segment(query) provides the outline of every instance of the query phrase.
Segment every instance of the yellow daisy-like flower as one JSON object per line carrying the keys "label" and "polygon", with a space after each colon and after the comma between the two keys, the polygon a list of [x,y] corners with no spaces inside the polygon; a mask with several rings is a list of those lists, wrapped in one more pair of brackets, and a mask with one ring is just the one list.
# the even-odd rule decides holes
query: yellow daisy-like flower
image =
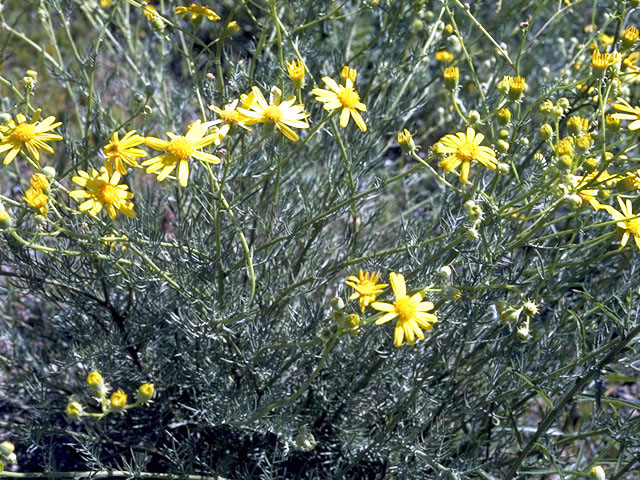
{"label": "yellow daisy-like flower", "polygon": [[222,18],[214,11],[207,7],[191,3],[190,6],[179,6],[175,8],[175,15],[182,15],[189,14],[192,21],[195,21],[202,17],[206,18],[211,21],[217,21]]}
{"label": "yellow daisy-like flower", "polygon": [[618,227],[624,230],[624,231],[620,244],[621,248],[625,246],[632,235],[638,249],[640,250],[640,218],[631,218],[639,215],[632,212],[632,202],[628,199],[624,203],[620,197],[618,197],[618,201],[620,208],[620,213],[613,206],[603,206],[608,212],[617,222]]}
{"label": "yellow daisy-like flower", "polygon": [[431,331],[433,328],[432,324],[437,322],[437,316],[427,312],[434,309],[433,303],[429,301],[422,302],[423,295],[420,291],[411,296],[407,295],[404,275],[393,272],[390,275],[391,286],[395,296],[395,302],[392,304],[380,302],[374,302],[370,305],[376,310],[386,312],[383,316],[376,321],[376,325],[380,325],[398,317],[394,334],[394,342],[396,347],[400,347],[405,338],[410,345],[413,345],[416,337],[423,340],[425,336],[421,329]]}
{"label": "yellow daisy-like flower", "polygon": [[120,172],[115,171],[111,176],[105,167],[101,167],[99,172],[92,168],[90,173],[82,170],[78,170],[78,175],[73,177],[72,181],[76,184],[84,188],[84,190],[74,190],[69,192],[69,196],[77,200],[86,200],[78,207],[80,211],[85,212],[92,216],[97,216],[104,207],[107,211],[111,219],[116,219],[116,210],[131,218],[136,217],[133,209],[134,205],[130,200],[135,195],[128,191],[128,185],[118,185],[121,178]]}
{"label": "yellow daisy-like flower", "polygon": [[304,63],[299,58],[287,63],[287,70],[289,77],[293,84],[295,88],[300,88],[303,86],[305,73],[305,68]]}
{"label": "yellow daisy-like flower", "polygon": [[304,111],[304,105],[300,104],[295,104],[295,96],[292,96],[283,101],[281,99],[282,94],[279,88],[274,86],[271,90],[269,103],[267,103],[265,98],[259,88],[254,86],[251,93],[242,102],[249,107],[240,107],[236,109],[248,118],[246,124],[261,123],[266,123],[274,126],[291,141],[297,141],[300,137],[290,128],[310,128],[306,119],[310,114]]}
{"label": "yellow daisy-like flower", "polygon": [[25,202],[30,206],[36,210],[42,215],[46,215],[47,211],[48,196],[41,190],[31,187],[25,191],[24,198]]}
{"label": "yellow daisy-like flower", "polygon": [[478,132],[477,135],[473,128],[468,127],[466,133],[460,132],[445,135],[435,146],[435,151],[440,154],[451,154],[439,162],[438,166],[449,172],[454,170],[461,164],[460,181],[464,183],[467,181],[472,161],[477,161],[486,167],[495,170],[498,164],[496,153],[492,148],[480,145],[485,138],[483,134]]}
{"label": "yellow daisy-like flower", "polygon": [[640,82],[640,68],[636,64],[640,58],[640,52],[635,51],[623,58],[622,63],[626,68],[625,72],[623,73],[622,77],[625,81],[634,82]]}
{"label": "yellow daisy-like flower", "polygon": [[591,183],[589,182],[594,176],[589,176],[585,177],[577,175],[568,175],[568,180],[575,190],[575,192],[581,200],[582,204],[589,203],[596,211],[602,208],[602,205],[596,200],[599,192],[599,188],[584,188]]}
{"label": "yellow daisy-like flower", "polygon": [[[360,101],[360,97],[357,91],[353,87],[353,83],[355,79],[355,75],[343,76],[344,85],[339,85],[331,78],[327,76],[322,77],[322,80],[330,90],[316,88],[311,91],[316,96],[316,100],[324,104],[323,108],[328,111],[341,109],[340,120],[340,126],[345,129],[352,117],[359,128],[363,132],[367,132],[367,127],[359,111],[367,111],[366,105]],[[349,69],[355,71],[356,69]]]}
{"label": "yellow daisy-like flower", "polygon": [[227,135],[231,128],[237,125],[249,132],[251,132],[251,128],[245,122],[250,119],[236,109],[240,100],[236,99],[231,102],[222,109],[214,105],[210,105],[208,108],[216,113],[220,118],[209,123],[213,125],[223,124],[219,129],[219,134],[223,137]]}
{"label": "yellow daisy-like flower", "polygon": [[164,153],[144,161],[142,165],[146,167],[146,173],[158,173],[157,181],[164,181],[178,166],[178,179],[180,186],[184,187],[188,186],[189,172],[189,161],[191,157],[201,161],[213,164],[218,164],[222,161],[216,155],[200,151],[200,149],[214,142],[218,137],[218,133],[206,134],[211,123],[203,123],[198,119],[189,128],[188,132],[183,136],[167,132],[169,141],[154,137],[145,137],[145,144],[156,150],[164,150]]}
{"label": "yellow daisy-like flower", "polygon": [[620,53],[616,52],[609,53],[605,52],[601,52],[596,48],[592,54],[592,60],[591,62],[595,72],[601,74],[610,66],[621,61],[621,57]]}
{"label": "yellow daisy-like flower", "polygon": [[629,104],[626,100],[622,98],[618,98],[616,103],[613,104],[613,108],[618,111],[624,113],[616,113],[612,114],[612,117],[621,120],[630,120],[632,121],[627,127],[630,131],[634,131],[640,129],[640,107],[636,106],[634,107]]}
{"label": "yellow daisy-like flower", "polygon": [[137,158],[144,157],[147,153],[143,150],[135,147],[144,143],[145,139],[133,130],[125,134],[123,138],[119,139],[118,131],[113,133],[110,142],[104,148],[104,152],[106,156],[105,165],[109,172],[116,171],[123,175],[127,174],[128,170],[125,164],[138,168]]}
{"label": "yellow daisy-like flower", "polygon": [[8,124],[4,126],[0,126],[0,132],[3,136],[0,140],[0,153],[7,152],[3,163],[6,165],[10,164],[18,154],[22,152],[24,148],[35,161],[39,162],[40,158],[40,150],[53,155],[54,151],[53,148],[45,142],[62,140],[63,137],[57,134],[49,132],[63,123],[55,121],[55,116],[50,116],[39,122],[36,117],[32,123],[28,123],[26,118],[22,113],[15,116],[17,121],[10,120]]}
{"label": "yellow daisy-like flower", "polygon": [[360,268],[358,277],[354,276],[349,276],[345,284],[353,288],[356,291],[349,296],[349,300],[359,299],[361,313],[364,312],[365,308],[375,300],[377,295],[383,291],[389,284],[377,284],[381,276],[381,273],[364,272]]}

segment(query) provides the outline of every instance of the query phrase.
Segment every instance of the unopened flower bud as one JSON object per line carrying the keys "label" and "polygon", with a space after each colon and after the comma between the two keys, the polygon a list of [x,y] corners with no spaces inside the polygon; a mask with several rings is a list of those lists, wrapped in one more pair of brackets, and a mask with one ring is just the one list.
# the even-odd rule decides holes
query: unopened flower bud
{"label": "unopened flower bud", "polygon": [[498,136],[501,138],[506,139],[510,134],[509,130],[505,129],[500,129],[498,132]]}
{"label": "unopened flower bud", "polygon": [[565,199],[569,208],[573,210],[579,209],[582,205],[582,200],[580,196],[576,194],[568,194],[570,195],[566,195]]}
{"label": "unopened flower bud", "polygon": [[443,288],[441,292],[441,296],[446,300],[453,301],[460,299],[462,295],[462,292],[458,289],[454,287],[450,286]]}
{"label": "unopened flower bud", "polygon": [[557,106],[563,109],[563,111],[568,109],[570,106],[570,101],[565,97],[560,97],[556,103]]}
{"label": "unopened flower bud", "polygon": [[481,118],[480,114],[478,111],[474,110],[470,110],[468,115],[468,119],[471,124],[475,124],[479,122]]}
{"label": "unopened flower bud", "polygon": [[440,268],[436,273],[437,277],[441,280],[445,280],[451,277],[452,273],[452,268],[446,265],[441,267]]}
{"label": "unopened flower bud", "polygon": [[344,300],[339,297],[335,297],[331,299],[330,304],[331,308],[336,311],[338,311],[342,310],[345,306]]}
{"label": "unopened flower bud", "polygon": [[165,27],[164,21],[157,15],[156,14],[151,21],[151,25],[154,31],[160,33],[164,31]]}
{"label": "unopened flower bud", "polygon": [[49,181],[53,180],[54,177],[55,179],[56,172],[55,168],[51,166],[45,166],[42,171],[42,173],[46,176]]}
{"label": "unopened flower bud", "polygon": [[623,32],[621,38],[621,45],[623,49],[631,49],[638,38],[640,33],[636,27],[632,26],[628,26]]}
{"label": "unopened flower bud", "polygon": [[517,337],[520,341],[525,342],[529,339],[530,334],[529,329],[529,322],[525,322],[519,326],[516,332]]}
{"label": "unopened flower bud", "polygon": [[459,71],[458,67],[452,67],[448,67],[444,70],[443,75],[444,82],[447,89],[453,92],[457,87],[459,79]]}
{"label": "unopened flower bud", "polygon": [[151,400],[155,392],[155,387],[153,383],[148,383],[148,382],[141,385],[138,389],[137,396],[138,400],[142,403],[146,403]]}
{"label": "unopened flower bud", "polygon": [[294,439],[295,445],[298,449],[304,452],[310,451],[315,447],[317,442],[312,434],[307,427],[301,427],[298,433]]}
{"label": "unopened flower bud", "polygon": [[408,129],[403,129],[403,131],[399,132],[397,136],[397,140],[401,148],[404,153],[410,153],[416,150],[416,146],[411,134]]}
{"label": "unopened flower bud", "polygon": [[346,319],[346,323],[349,328],[358,328],[360,324],[361,320],[360,316],[357,314],[353,313],[348,315]]}
{"label": "unopened flower bud", "polygon": [[7,229],[11,227],[12,225],[12,219],[10,215],[4,208],[0,207],[0,229]]}
{"label": "unopened flower bud", "polygon": [[503,162],[499,162],[497,168],[498,173],[502,175],[506,175],[510,173],[511,169],[510,165],[507,163]]}
{"label": "unopened flower bud", "polygon": [[506,141],[502,139],[499,139],[496,143],[496,149],[501,153],[507,153],[509,150],[510,146],[509,142]]}
{"label": "unopened flower bud", "polygon": [[595,466],[591,468],[590,473],[590,478],[594,480],[606,480],[606,476],[604,471],[602,467],[600,466]]}
{"label": "unopened flower bud", "polygon": [[498,112],[497,116],[498,118],[498,122],[501,126],[505,126],[508,125],[511,119],[511,113],[509,109],[507,108],[501,108]]}
{"label": "unopened flower bud", "polygon": [[117,410],[123,410],[127,403],[127,396],[125,392],[119,389],[112,394],[110,398],[110,404],[112,409]]}
{"label": "unopened flower bud", "polygon": [[15,448],[14,444],[8,441],[4,441],[0,443],[0,454],[4,456],[7,456],[14,452]]}
{"label": "unopened flower bud", "polygon": [[606,128],[614,133],[618,132],[620,129],[621,123],[620,119],[613,117],[613,115],[612,114],[608,114],[605,118],[605,122]]}
{"label": "unopened flower bud", "polygon": [[83,412],[83,408],[81,404],[78,402],[73,401],[75,402],[70,402],[67,406],[65,410],[65,414],[71,418],[75,418],[81,416]]}
{"label": "unopened flower bud", "polygon": [[515,323],[519,318],[523,308],[516,309],[512,306],[508,306],[500,311],[500,319],[503,324],[510,323]]}
{"label": "unopened flower bud", "polygon": [[541,136],[544,140],[548,140],[552,138],[554,133],[553,128],[550,124],[546,123],[540,127],[539,132]]}
{"label": "unopened flower bud", "polygon": [[0,113],[0,123],[1,125],[5,125],[9,123],[12,119],[11,115],[7,113]]}

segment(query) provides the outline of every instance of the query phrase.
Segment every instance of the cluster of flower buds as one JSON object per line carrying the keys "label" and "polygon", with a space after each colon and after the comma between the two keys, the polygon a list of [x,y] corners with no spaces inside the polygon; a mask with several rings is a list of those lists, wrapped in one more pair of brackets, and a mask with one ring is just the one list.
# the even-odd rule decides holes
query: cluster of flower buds
{"label": "cluster of flower buds", "polygon": [[[498,302],[496,306],[500,317],[500,321],[504,324],[516,324],[516,335],[519,340],[524,342],[528,340],[530,336],[530,320],[539,313],[537,304],[531,300],[526,300],[519,306],[509,305],[502,301]],[[523,321],[519,321],[522,314],[526,317]]]}
{"label": "cluster of flower buds", "polygon": [[155,392],[155,388],[153,383],[143,383],[138,389],[135,403],[128,403],[128,396],[123,390],[119,389],[115,391],[109,396],[110,387],[105,383],[104,378],[99,371],[95,370],[89,373],[86,380],[91,396],[99,405],[100,411],[88,411],[83,404],[74,399],[69,402],[65,410],[65,414],[71,419],[75,419],[85,416],[100,418],[114,412],[121,412],[150,402]]}
{"label": "cluster of flower buds", "polygon": [[17,464],[17,459],[16,455],[14,452],[15,449],[14,444],[8,441],[4,441],[0,443],[0,472],[3,471],[6,463]]}

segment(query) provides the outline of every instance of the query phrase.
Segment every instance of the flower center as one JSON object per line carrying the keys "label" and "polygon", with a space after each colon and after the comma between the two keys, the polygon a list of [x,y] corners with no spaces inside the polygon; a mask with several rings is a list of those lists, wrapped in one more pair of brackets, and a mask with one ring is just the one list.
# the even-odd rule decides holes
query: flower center
{"label": "flower center", "polygon": [[280,107],[273,105],[269,105],[263,112],[263,116],[267,119],[274,123],[275,123],[281,120],[282,116],[282,111]]}
{"label": "flower center", "polygon": [[376,283],[369,280],[364,280],[359,283],[356,290],[362,295],[369,296],[374,295],[378,293],[378,289]]}
{"label": "flower center", "polygon": [[635,237],[640,236],[640,219],[636,219],[625,222],[626,226],[626,230],[630,231]]}
{"label": "flower center", "polygon": [[13,138],[21,142],[27,142],[31,140],[35,137],[36,133],[34,125],[26,123],[23,123],[16,126],[11,134]]}
{"label": "flower center", "polygon": [[344,108],[352,109],[356,108],[356,107],[360,100],[359,94],[352,88],[342,87],[338,93],[336,94],[339,100]]}
{"label": "flower center", "polygon": [[239,114],[235,109],[233,110],[224,110],[220,113],[220,117],[224,123],[230,124],[233,123],[237,123],[239,120]]}
{"label": "flower center", "polygon": [[102,185],[97,188],[96,195],[99,200],[104,204],[111,204],[115,203],[118,199],[117,190],[118,190],[116,186],[105,181]]}
{"label": "flower center", "polygon": [[183,136],[177,136],[169,142],[167,149],[168,152],[175,157],[181,160],[185,160],[191,156],[195,150],[192,143]]}
{"label": "flower center", "polygon": [[460,159],[464,161],[472,161],[475,157],[476,146],[472,143],[468,142],[463,142],[457,149],[456,155]]}
{"label": "flower center", "polygon": [[399,317],[402,322],[407,321],[414,317],[416,310],[417,305],[411,298],[410,296],[406,295],[403,297],[397,298],[395,302],[395,310]]}
{"label": "flower center", "polygon": [[115,143],[111,143],[107,145],[104,148],[105,155],[109,158],[119,157],[121,152],[120,153],[119,144]]}

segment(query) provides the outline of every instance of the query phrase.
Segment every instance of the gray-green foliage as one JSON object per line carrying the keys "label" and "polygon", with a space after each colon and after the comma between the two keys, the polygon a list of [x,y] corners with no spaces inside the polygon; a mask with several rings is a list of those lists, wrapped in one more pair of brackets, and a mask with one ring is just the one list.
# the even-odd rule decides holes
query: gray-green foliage
{"label": "gray-green foliage", "polygon": [[[56,166],[59,184],[51,187],[60,215],[51,213],[38,225],[21,200],[32,171],[21,157],[0,171],[2,198],[22,239],[55,249],[54,255],[29,247],[6,232],[1,233],[2,436],[16,443],[20,472],[90,472],[139,478],[156,473],[252,478],[579,478],[595,464],[603,464],[611,479],[637,476],[640,439],[636,402],[631,384],[638,367],[638,254],[633,243],[621,250],[614,220],[604,211],[570,210],[558,188],[566,178],[537,131],[543,122],[537,107],[546,99],[569,98],[571,109],[597,123],[603,110],[588,92],[574,88],[578,79],[612,94],[610,77],[601,84],[572,66],[578,58],[589,64],[589,41],[638,20],[637,13],[626,2],[477,1],[468,12],[457,2],[295,2],[224,1],[214,6],[223,20],[198,27],[173,14],[173,2],[153,2],[166,21],[162,32],[154,31],[135,1],[116,0],[105,10],[95,1],[46,0],[7,3],[0,14],[2,55],[2,108],[15,116],[30,104],[63,121],[64,144],[42,162]],[[188,188],[135,170],[125,178],[135,195],[136,219],[96,220],[64,209],[78,205],[65,194],[75,170],[101,166],[101,149],[115,130],[165,137],[165,132],[181,133],[198,117],[216,118],[206,105],[222,106],[258,85],[266,95],[273,84],[294,95],[281,60],[292,61],[298,51],[309,69],[302,95],[313,129],[329,117],[310,93],[324,74],[338,80],[343,64],[358,68],[356,87],[366,105],[367,132],[339,128],[335,116],[294,143],[255,124],[251,134],[235,130],[215,152],[223,159],[211,172],[193,160]],[[336,295],[347,301],[346,313],[359,312],[343,280],[360,270],[404,273],[409,290],[428,289],[440,322],[416,346],[393,347],[393,325],[366,324],[355,334],[336,321],[329,302]],[[511,104],[510,151],[497,159],[510,167],[505,175],[474,164],[467,189],[450,173],[443,179],[399,150],[395,134],[408,127],[421,149],[417,154],[443,176],[431,148],[444,134],[464,131],[469,110],[480,111],[486,146],[498,141],[499,80],[517,69],[529,86],[521,104]],[[123,388],[131,397],[142,382],[154,382],[157,392],[153,403],[118,414],[68,423],[63,412],[71,397],[94,409],[83,379],[96,368],[113,388]],[[518,308],[530,298],[541,310],[530,320],[530,338],[524,343],[515,334],[521,320],[504,325],[499,314],[506,304]],[[434,52],[450,49],[462,74],[455,113]],[[634,158],[636,137],[626,133],[610,150],[616,157],[609,170],[629,169],[622,155]],[[38,69],[40,84],[28,100],[17,96],[25,68]],[[220,40],[222,26],[234,19],[242,29],[234,37]],[[450,285],[462,291],[462,299],[450,301],[437,293]],[[482,208],[482,219],[471,218],[464,204],[470,199]],[[449,22],[460,35],[462,47],[442,28]],[[591,155],[599,158],[605,149],[600,135]],[[448,264],[454,276],[444,280],[436,274]],[[501,57],[492,41],[501,43],[510,60]],[[631,83],[624,94],[630,99],[639,92]],[[389,289],[378,300],[393,302]]]}

